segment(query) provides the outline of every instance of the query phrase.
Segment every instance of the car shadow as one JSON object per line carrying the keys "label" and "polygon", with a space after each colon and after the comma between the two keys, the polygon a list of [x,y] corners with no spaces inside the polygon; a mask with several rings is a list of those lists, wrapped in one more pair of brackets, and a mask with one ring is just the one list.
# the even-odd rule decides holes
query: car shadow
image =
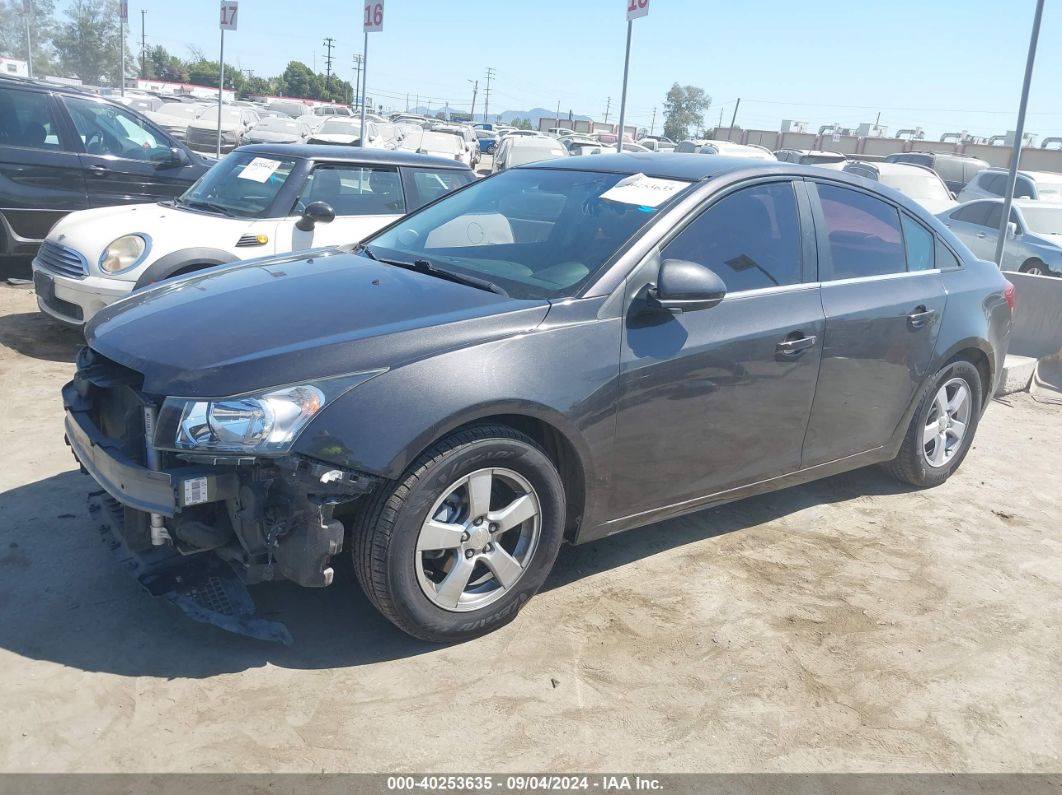
{"label": "car shadow", "polygon": [[[353,667],[419,655],[441,648],[406,636],[377,613],[357,585],[348,554],[337,558],[336,584],[323,590],[305,589],[285,582],[251,588],[262,616],[285,623],[296,641],[288,647],[239,636],[187,619],[172,605],[148,595],[118,564],[110,551],[98,517],[88,509],[91,480],[74,470],[0,493],[0,646],[18,655],[82,669],[121,675],[195,679],[270,665],[294,669]],[[565,547],[543,590],[559,589],[582,578],[620,567],[671,549],[762,524],[813,505],[867,495],[897,493],[905,489],[874,470],[863,470],[683,517],[577,547]]]}
{"label": "car shadow", "polygon": [[73,363],[79,348],[85,344],[83,331],[63,325],[39,312],[0,315],[0,344],[22,355],[47,361]]}

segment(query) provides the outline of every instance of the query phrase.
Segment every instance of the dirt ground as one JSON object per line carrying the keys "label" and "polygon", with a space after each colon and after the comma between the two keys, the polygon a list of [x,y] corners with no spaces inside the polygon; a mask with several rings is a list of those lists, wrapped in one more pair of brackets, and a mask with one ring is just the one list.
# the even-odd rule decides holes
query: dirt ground
{"label": "dirt ground", "polygon": [[40,317],[31,290],[0,286],[0,716],[0,770],[5,771],[686,771],[1060,771],[1062,758],[1062,410],[1018,395],[990,406],[973,451],[956,477],[940,488],[922,492],[903,489],[875,470],[861,471],[664,523],[582,547],[565,549],[547,586],[509,627],[480,640],[444,649],[410,640],[375,613],[354,582],[349,562],[339,568],[336,586],[320,592],[273,584],[256,589],[258,603],[290,627],[297,641],[291,648],[264,644],[193,623],[147,594],[115,564],[86,508],[91,480],[79,474],[63,439],[59,386],[69,377],[79,337]]}

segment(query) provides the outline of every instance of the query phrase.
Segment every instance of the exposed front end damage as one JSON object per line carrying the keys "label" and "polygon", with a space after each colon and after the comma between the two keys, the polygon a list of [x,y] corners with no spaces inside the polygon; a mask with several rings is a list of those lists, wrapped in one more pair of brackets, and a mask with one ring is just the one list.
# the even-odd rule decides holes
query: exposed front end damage
{"label": "exposed front end damage", "polygon": [[332,558],[343,550],[345,528],[334,512],[373,490],[380,478],[331,466],[296,454],[261,456],[177,453],[158,449],[153,445],[153,419],[163,397],[143,394],[141,375],[85,348],[79,357],[77,375],[63,390],[66,439],[84,472],[92,476],[103,489],[99,515],[115,537],[112,545],[149,592],[167,598],[193,619],[263,639],[291,642],[284,626],[258,618],[245,585],[283,579],[308,587],[325,587],[333,581]]}

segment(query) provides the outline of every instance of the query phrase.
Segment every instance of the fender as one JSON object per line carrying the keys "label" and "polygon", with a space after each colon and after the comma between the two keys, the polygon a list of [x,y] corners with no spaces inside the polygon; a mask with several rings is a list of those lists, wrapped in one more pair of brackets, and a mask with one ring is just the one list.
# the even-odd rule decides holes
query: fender
{"label": "fender", "polygon": [[218,249],[202,247],[185,249],[170,253],[153,262],[140,276],[135,283],[134,290],[138,290],[162,280],[166,279],[190,264],[201,264],[205,266],[212,266],[234,262],[240,258],[228,252]]}

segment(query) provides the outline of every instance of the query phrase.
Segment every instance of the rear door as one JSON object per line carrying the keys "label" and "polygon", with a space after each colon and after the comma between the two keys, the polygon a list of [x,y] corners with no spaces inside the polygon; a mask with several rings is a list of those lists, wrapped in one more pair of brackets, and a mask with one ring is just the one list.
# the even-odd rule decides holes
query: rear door
{"label": "rear door", "polygon": [[0,85],[0,252],[32,252],[54,223],[69,212],[86,208],[85,185],[78,156],[74,151],[73,136],[63,124],[55,99],[46,91],[19,85]]}
{"label": "rear door", "polygon": [[808,467],[881,447],[891,438],[931,364],[947,294],[934,260],[934,235],[919,222],[889,201],[860,189],[818,181],[809,185],[815,215],[825,332],[817,389],[804,447],[803,466]]}
{"label": "rear door", "polygon": [[988,220],[994,208],[999,206],[999,202],[994,200],[973,201],[956,209],[943,221],[959,237],[976,256],[982,259],[990,259],[994,258],[995,242],[995,235],[992,235]]}
{"label": "rear door", "polygon": [[158,201],[179,195],[207,169],[190,159],[186,162],[173,162],[171,148],[178,145],[156,128],[125,109],[111,103],[78,96],[64,96],[61,101],[69,113],[83,150],[80,157],[85,173],[89,205],[94,207]]}

